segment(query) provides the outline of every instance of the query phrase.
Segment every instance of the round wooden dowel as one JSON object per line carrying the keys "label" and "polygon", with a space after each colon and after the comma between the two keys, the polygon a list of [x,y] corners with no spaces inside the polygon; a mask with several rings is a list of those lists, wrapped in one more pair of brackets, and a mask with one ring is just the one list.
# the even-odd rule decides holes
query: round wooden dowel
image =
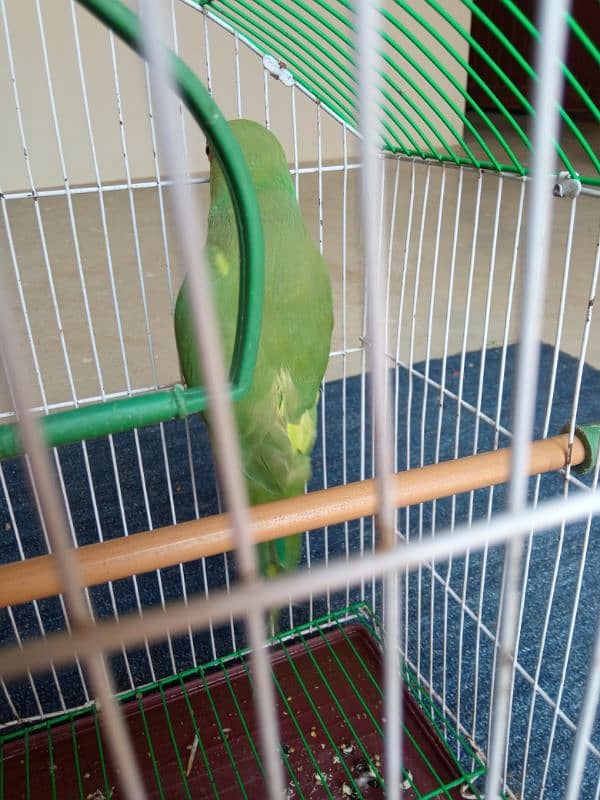
{"label": "round wooden dowel", "polygon": [[[81,585],[91,586],[229,551],[235,546],[226,513],[81,547],[75,554]],[[372,479],[357,482],[251,508],[251,536],[258,543],[375,514],[377,509],[376,485]],[[510,474],[510,448],[493,451],[427,466],[396,474],[393,480],[394,504],[398,507],[408,506],[506,482]],[[47,555],[0,566],[0,608],[52,596],[60,593],[61,585],[53,556]],[[584,445],[576,437],[569,455],[568,434],[532,443],[529,474],[538,474],[581,463],[585,457]]]}

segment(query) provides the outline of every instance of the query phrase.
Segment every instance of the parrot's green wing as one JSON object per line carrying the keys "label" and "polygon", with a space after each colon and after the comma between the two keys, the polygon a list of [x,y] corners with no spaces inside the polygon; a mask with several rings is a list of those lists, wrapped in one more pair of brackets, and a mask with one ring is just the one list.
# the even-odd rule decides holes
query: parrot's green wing
{"label": "parrot's green wing", "polygon": [[[256,368],[251,388],[246,396],[235,405],[235,414],[250,502],[254,505],[301,494],[310,476],[310,457],[316,438],[316,414],[320,386],[327,363],[333,322],[331,290],[328,268],[307,232],[297,203],[284,152],[274,136],[259,124],[237,119],[230,124],[244,154],[254,181],[260,208],[265,240],[265,290],[262,329]],[[208,222],[207,251],[225,358],[230,362],[235,336],[239,278],[239,253],[233,208],[219,167],[214,161],[211,165],[211,205]],[[175,311],[175,331],[182,373],[189,387],[201,382],[185,282],[178,296]],[[267,576],[297,567],[301,556],[301,535],[296,535],[258,546],[261,570]]]}

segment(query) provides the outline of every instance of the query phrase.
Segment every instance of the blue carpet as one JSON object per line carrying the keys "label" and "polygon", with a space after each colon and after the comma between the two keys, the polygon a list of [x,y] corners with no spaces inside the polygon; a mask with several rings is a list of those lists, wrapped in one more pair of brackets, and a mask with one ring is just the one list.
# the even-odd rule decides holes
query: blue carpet
{"label": "blue carpet", "polygon": [[[520,673],[516,681],[512,713],[509,776],[519,787],[530,711],[534,709],[525,796],[537,798],[542,781],[555,709],[543,697],[557,697],[581,562],[581,592],[552,751],[545,780],[547,797],[561,796],[574,734],[561,716],[578,719],[599,607],[596,583],[600,565],[599,522],[592,525],[586,556],[583,550],[586,539],[585,524],[570,525],[561,537],[557,529],[535,539],[529,550],[529,569],[518,658],[523,671],[534,676],[540,655],[543,626],[557,551],[562,546],[555,593],[537,680],[542,693],[534,694],[531,682]],[[405,594],[408,624],[408,656],[441,692],[445,684],[446,702],[455,711],[460,696],[460,720],[481,744],[486,742],[493,653],[492,638],[496,631],[504,548],[495,549],[436,565],[435,575],[426,567],[408,577]],[[143,484],[133,432],[113,437],[122,495],[118,495],[108,439],[89,442],[87,448],[96,501],[95,512],[85,470],[82,445],[63,446],[58,453],[78,544],[97,542],[99,524],[105,539],[165,525],[195,517],[184,422],[173,422],[163,425],[172,489],[172,508],[159,426],[139,431],[139,451],[143,469]],[[398,391],[398,428],[397,451],[400,469],[434,461],[439,424],[441,460],[469,453],[494,447],[495,430],[463,407],[457,431],[458,403],[447,396],[441,409],[439,393],[430,387],[425,398],[423,381],[402,368],[390,376]],[[327,423],[324,442],[320,435],[315,451],[312,489],[343,483],[343,436],[346,429],[346,481],[353,481],[371,473],[371,430],[367,414],[361,413],[364,383],[359,377],[328,384],[322,397]],[[96,617],[103,618],[135,610],[138,596],[145,607],[182,597],[182,573],[188,596],[205,592],[202,565],[193,563],[160,571],[161,585],[156,574],[147,574],[89,591]],[[409,540],[466,520],[505,508],[506,487],[501,486],[399,512],[399,526]],[[45,553],[44,539],[29,496],[21,458],[1,465],[26,557]],[[128,654],[132,679],[139,684],[194,665],[188,636]],[[189,422],[200,516],[217,512],[214,473],[205,427],[197,417]],[[353,552],[372,546],[370,520],[315,533],[310,538],[310,563],[323,559],[326,545],[331,558],[344,554],[346,537]],[[36,692],[45,712],[60,709],[60,698],[52,675],[10,686],[17,713],[24,716],[37,714]],[[12,610],[21,638],[40,636],[40,620],[47,633],[65,625],[59,600],[51,599]],[[575,358],[559,353],[549,435],[557,433],[570,416],[577,366]],[[496,415],[502,350],[486,350],[481,410],[493,419]],[[600,420],[600,371],[585,367],[578,416],[580,422]],[[535,425],[536,437],[542,434],[554,349],[542,347]],[[464,401],[476,406],[483,353],[467,353],[462,376]],[[461,376],[460,356],[449,357],[443,377],[441,360],[429,362],[429,377],[457,393]],[[5,496],[0,497],[0,527],[3,532],[0,562],[19,559]],[[67,707],[86,702],[76,668],[59,671],[58,678]],[[510,404],[516,351],[511,347],[507,352],[500,424],[511,429]],[[208,589],[224,585],[226,569],[233,581],[236,573],[231,558],[215,557],[206,561]],[[215,630],[215,648],[219,656],[244,644],[242,625]],[[360,599],[360,586],[313,601],[315,615]],[[558,495],[564,486],[560,474],[545,475],[538,484],[540,499]],[[207,661],[214,655],[208,632],[192,636],[197,662]],[[599,775],[598,761],[588,761],[582,797],[592,797]],[[129,677],[122,654],[110,659],[119,688],[129,687]],[[9,613],[0,611],[0,637],[4,643],[16,641]],[[381,612],[381,588],[368,580],[364,594]],[[0,722],[14,718],[6,698],[0,692]],[[311,610],[307,603],[294,609],[294,623],[304,622]],[[480,627],[476,621],[485,575]],[[600,748],[600,724],[594,734],[594,744]],[[476,653],[479,665],[477,691],[475,695]],[[537,481],[530,480],[531,498]],[[499,435],[500,447],[509,443]]]}

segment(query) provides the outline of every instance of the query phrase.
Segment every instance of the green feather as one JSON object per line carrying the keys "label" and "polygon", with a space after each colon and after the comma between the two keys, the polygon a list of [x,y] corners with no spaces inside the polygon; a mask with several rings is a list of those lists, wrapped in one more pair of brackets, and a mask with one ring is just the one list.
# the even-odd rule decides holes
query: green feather
{"label": "green feather", "polygon": [[[262,330],[255,375],[249,392],[234,408],[250,502],[254,505],[301,494],[310,476],[310,457],[316,437],[316,411],[320,386],[327,365],[333,322],[331,287],[328,268],[308,233],[298,205],[285,154],[277,139],[261,125],[247,120],[234,120],[230,125],[247,161],[258,197],[265,239],[265,291]],[[221,169],[213,159],[210,177],[211,203],[208,220],[207,249],[225,359],[231,361],[236,323],[239,276],[239,252],[233,207]],[[185,282],[179,293],[175,309],[175,332],[182,372],[188,386],[200,385],[201,377],[193,336],[191,315]],[[261,572],[270,577],[298,566],[301,554],[301,535],[295,535],[258,546]]]}

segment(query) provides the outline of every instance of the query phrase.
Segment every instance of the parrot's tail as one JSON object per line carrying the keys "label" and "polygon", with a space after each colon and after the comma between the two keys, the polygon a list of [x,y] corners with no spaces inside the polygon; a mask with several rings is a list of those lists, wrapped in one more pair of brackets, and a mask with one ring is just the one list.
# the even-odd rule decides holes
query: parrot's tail
{"label": "parrot's tail", "polygon": [[275,577],[281,573],[291,571],[295,569],[299,566],[301,558],[302,541],[300,533],[295,535],[259,544],[258,549],[260,571],[267,578]]}
{"label": "parrot's tail", "polygon": [[[264,577],[272,578],[297,568],[300,562],[302,542],[301,535],[297,534],[292,536],[259,544],[258,549],[260,570]],[[283,608],[269,610],[269,629],[275,635],[281,631],[281,620]]]}

